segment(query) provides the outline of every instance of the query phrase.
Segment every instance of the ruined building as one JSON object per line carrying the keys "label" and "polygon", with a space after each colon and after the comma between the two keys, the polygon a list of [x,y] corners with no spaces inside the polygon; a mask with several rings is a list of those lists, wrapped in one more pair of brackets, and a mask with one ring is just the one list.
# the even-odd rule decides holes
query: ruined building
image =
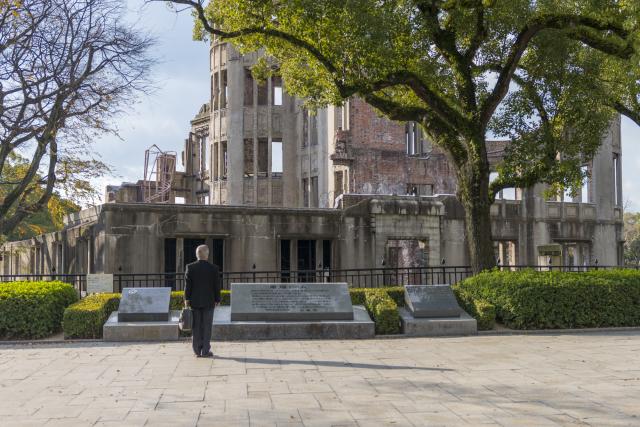
{"label": "ruined building", "polygon": [[[1,250],[0,270],[5,274],[65,272],[70,273],[177,273],[195,257],[194,250],[198,244],[209,244],[212,259],[226,271],[279,271],[286,275],[290,270],[422,267],[467,265],[463,210],[456,198],[456,178],[446,156],[429,142],[414,124],[388,121],[357,97],[310,115],[299,100],[286,94],[278,75],[258,83],[249,72],[258,54],[241,55],[229,44],[213,43],[211,47],[211,97],[191,122],[191,129],[181,154],[149,150],[143,180],[107,189],[106,204],[70,216],[64,230],[25,241],[5,244]],[[544,199],[544,184],[524,189],[504,189],[492,207],[492,232],[498,261],[504,265],[617,265],[622,263],[622,208],[620,118],[613,121],[594,160],[584,166],[591,174],[576,198],[565,194],[555,200]],[[490,142],[490,158],[493,164],[499,162],[507,141]],[[176,170],[180,161],[185,171]]]}

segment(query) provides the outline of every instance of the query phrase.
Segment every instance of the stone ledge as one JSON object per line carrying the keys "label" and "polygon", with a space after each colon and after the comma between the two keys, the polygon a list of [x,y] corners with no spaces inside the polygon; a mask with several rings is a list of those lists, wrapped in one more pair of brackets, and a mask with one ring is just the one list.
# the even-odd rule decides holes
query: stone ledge
{"label": "stone ledge", "polygon": [[365,309],[361,306],[353,306],[354,320],[290,321],[230,321],[231,310],[229,306],[219,306],[214,313],[212,336],[213,340],[227,341],[242,340],[270,340],[293,339],[366,339],[375,337],[375,326]]}
{"label": "stone ledge", "polygon": [[477,335],[477,321],[465,312],[458,317],[434,318],[415,318],[409,311],[404,308],[400,308],[399,311],[404,336],[411,337],[457,336],[472,335]]}
{"label": "stone ledge", "polygon": [[178,321],[180,312],[175,310],[171,312],[170,321],[134,322],[118,322],[118,312],[113,312],[103,327],[103,340],[111,342],[116,341],[174,341],[179,339],[179,330]]}

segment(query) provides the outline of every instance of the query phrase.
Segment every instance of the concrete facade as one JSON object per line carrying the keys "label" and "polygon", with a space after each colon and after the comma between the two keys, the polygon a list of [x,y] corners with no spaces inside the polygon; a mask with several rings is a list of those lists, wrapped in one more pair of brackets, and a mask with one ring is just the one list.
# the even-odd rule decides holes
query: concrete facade
{"label": "concrete facade", "polygon": [[[286,94],[277,74],[260,83],[250,73],[260,54],[240,55],[231,45],[214,42],[211,47],[211,95],[193,119],[182,157],[185,172],[175,172],[168,204],[139,203],[145,183],[124,184],[108,193],[107,204],[85,210],[69,218],[64,230],[25,241],[7,243],[0,249],[2,273],[180,273],[198,244],[209,244],[212,258],[226,271],[273,271],[348,268],[411,267],[467,265],[463,209],[456,198],[456,179],[447,156],[431,144],[413,123],[396,123],[379,116],[369,105],[357,98],[348,99],[343,106],[331,106],[312,114],[305,109],[302,101]],[[590,175],[578,196],[565,195],[550,201],[544,196],[546,185],[501,191],[491,210],[496,257],[501,265],[621,265],[623,241],[620,126],[619,117],[612,124],[595,159],[584,166]],[[501,159],[508,141],[490,141],[489,156],[494,167]],[[180,197],[185,205],[174,204]]]}

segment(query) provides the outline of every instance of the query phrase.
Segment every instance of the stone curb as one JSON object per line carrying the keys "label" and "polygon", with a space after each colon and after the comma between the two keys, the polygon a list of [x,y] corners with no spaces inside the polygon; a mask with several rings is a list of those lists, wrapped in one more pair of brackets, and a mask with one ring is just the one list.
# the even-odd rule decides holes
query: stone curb
{"label": "stone curb", "polygon": [[640,331],[640,327],[605,327],[601,328],[588,328],[566,329],[545,329],[523,330],[516,330],[508,329],[498,330],[478,331],[478,336],[489,336],[512,335],[544,335],[567,334],[582,334],[602,332],[615,332],[636,331]]}
{"label": "stone curb", "polygon": [[[533,330],[513,330],[509,329],[499,330],[478,331],[477,335],[460,335],[442,336],[424,337],[406,336],[402,334],[390,335],[377,335],[373,338],[366,339],[357,341],[375,340],[379,339],[383,340],[396,339],[431,338],[454,338],[480,336],[497,336],[530,335],[583,334],[603,332],[620,332],[635,331],[640,332],[640,327],[608,327],[606,328],[557,329]],[[0,346],[13,346],[20,345],[24,346],[41,345],[52,345],[82,343],[103,343],[107,345],[138,344],[155,344],[177,342],[175,341],[163,341],[115,342],[111,343],[100,339],[71,339],[69,340],[30,340],[4,341],[0,340]],[[178,342],[183,341],[190,341],[191,337],[179,337]],[[245,342],[255,342],[260,340],[249,340],[245,341],[236,341],[236,343]],[[345,341],[345,339],[335,339],[330,341]],[[289,341],[310,341],[304,339]],[[268,340],[271,341],[281,341],[279,340]]]}

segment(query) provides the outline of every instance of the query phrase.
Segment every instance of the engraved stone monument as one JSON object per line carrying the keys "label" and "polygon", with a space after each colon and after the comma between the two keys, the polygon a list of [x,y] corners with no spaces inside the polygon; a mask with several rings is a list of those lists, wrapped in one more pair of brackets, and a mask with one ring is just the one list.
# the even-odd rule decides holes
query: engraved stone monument
{"label": "engraved stone monument", "polygon": [[477,334],[477,322],[460,307],[450,286],[444,284],[440,285],[405,285],[405,308],[399,309],[403,333],[409,336],[435,336],[468,335]]}
{"label": "engraved stone monument", "polygon": [[459,305],[450,285],[433,285],[429,286],[405,285],[405,298],[406,306],[415,318],[421,318],[459,317],[463,311]]}
{"label": "engraved stone monument", "polygon": [[177,340],[179,336],[178,320],[179,311],[170,311],[170,301],[171,287],[161,288],[127,288],[123,289],[119,305],[118,311],[112,313],[103,327],[103,340],[108,341],[154,341]]}
{"label": "engraved stone monument", "polygon": [[375,333],[374,324],[364,307],[352,305],[347,283],[231,283],[231,306],[218,306],[214,311],[213,330],[213,339],[223,340],[278,339],[339,339],[372,338]]}
{"label": "engraved stone monument", "polygon": [[122,294],[118,311],[118,322],[149,321],[165,321],[169,320],[170,310],[169,311],[171,287],[163,287],[161,288],[124,288]]}
{"label": "engraved stone monument", "polygon": [[254,320],[273,321],[322,320],[353,320],[354,315],[347,283],[282,283],[278,284],[241,284],[234,286],[231,296],[231,321],[250,321]]}

